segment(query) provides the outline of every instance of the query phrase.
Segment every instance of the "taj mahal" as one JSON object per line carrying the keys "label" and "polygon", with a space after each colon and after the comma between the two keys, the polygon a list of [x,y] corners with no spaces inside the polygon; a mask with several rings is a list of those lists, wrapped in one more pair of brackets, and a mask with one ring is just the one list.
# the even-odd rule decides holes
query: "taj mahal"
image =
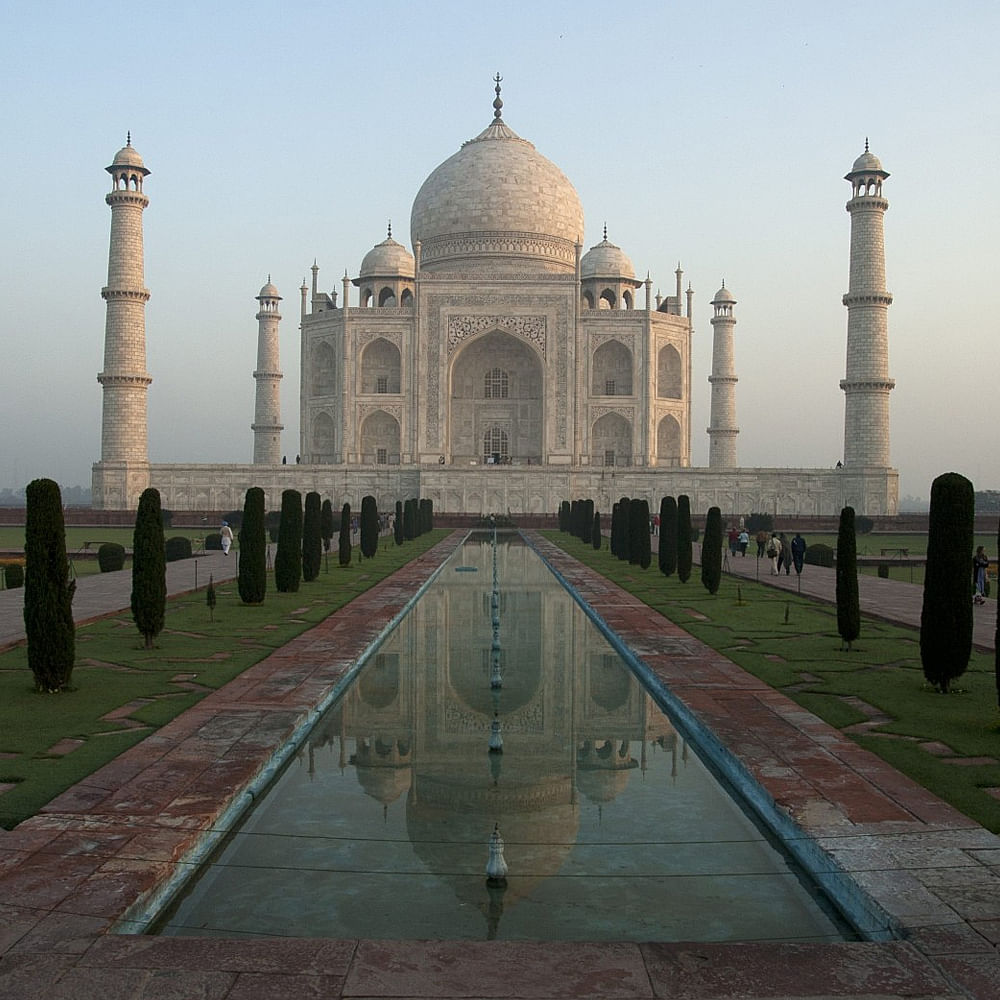
{"label": "taj mahal", "polygon": [[693,513],[717,504],[725,514],[835,515],[847,504],[870,517],[897,513],[898,474],[889,461],[888,308],[893,298],[885,289],[883,181],[889,176],[867,145],[848,173],[851,238],[847,320],[843,461],[835,468],[747,468],[739,466],[735,352],[736,298],[724,282],[711,300],[713,341],[708,468],[691,467],[693,292],[678,264],[672,296],[652,295],[653,281],[638,279],[628,254],[606,238],[585,251],[583,205],[567,176],[505,122],[498,74],[491,122],[430,173],[412,201],[409,249],[389,235],[364,255],[354,278],[345,273],[339,288],[323,290],[317,263],[300,289],[300,436],[298,461],[283,464],[279,336],[282,296],[269,279],[256,297],[257,340],[251,462],[227,464],[151,464],[147,450],[146,290],[143,254],[146,165],[129,140],[109,165],[111,226],[106,308],[101,459],[92,469],[93,506],[100,509],[134,509],[144,488],[156,486],[166,509],[225,511],[242,507],[247,488],[263,487],[269,509],[279,508],[282,489],[315,490],[339,505],[372,493],[382,509],[410,496],[430,499],[440,513],[551,513],[566,499],[589,497],[604,512],[621,496],[646,498],[654,508],[663,495],[689,494]]}

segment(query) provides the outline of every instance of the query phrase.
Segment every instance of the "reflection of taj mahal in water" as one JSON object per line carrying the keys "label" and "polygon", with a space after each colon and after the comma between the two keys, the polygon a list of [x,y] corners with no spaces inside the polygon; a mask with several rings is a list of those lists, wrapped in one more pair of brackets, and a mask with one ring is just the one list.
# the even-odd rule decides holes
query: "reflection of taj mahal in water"
{"label": "reflection of taj mahal in water", "polygon": [[[285,773],[258,799],[249,817],[170,921],[175,933],[266,933],[378,938],[685,939],[693,930],[711,939],[838,937],[768,840],[711,775],[582,609],[530,546],[512,537],[497,548],[496,591],[491,576],[493,553],[488,539],[466,540],[316,726]],[[488,881],[492,830],[502,837],[506,879]],[[700,662],[692,639],[679,634],[671,646],[677,658]]]}
{"label": "reflection of taj mahal in water", "polygon": [[492,123],[429,174],[412,203],[409,250],[390,235],[365,255],[354,279],[345,274],[340,290],[322,291],[317,264],[300,290],[300,464],[282,465],[279,342],[281,294],[270,280],[260,289],[252,462],[238,465],[150,465],[147,454],[145,341],[142,213],[149,202],[142,185],[149,172],[129,142],[114,158],[108,202],[112,210],[104,368],[99,376],[104,398],[101,461],[93,467],[94,506],[133,509],[143,487],[156,486],[170,509],[230,509],[240,506],[248,486],[262,486],[273,509],[284,487],[318,491],[338,504],[372,493],[383,508],[406,496],[423,496],[444,512],[554,512],[563,499],[588,496],[604,511],[621,495],[647,498],[654,507],[664,494],[688,493],[696,511],[718,504],[724,512],[835,514],[846,504],[866,514],[896,514],[898,477],[889,460],[888,293],[885,288],[882,182],[888,175],[867,147],[846,176],[852,187],[847,347],[844,466],[836,469],[741,469],[737,459],[735,296],[723,285],[712,299],[713,346],[709,466],[691,468],[693,292],[677,267],[672,295],[654,294],[651,278],[639,279],[627,254],[607,238],[583,252],[584,212],[568,177],[503,121],[498,78]]}

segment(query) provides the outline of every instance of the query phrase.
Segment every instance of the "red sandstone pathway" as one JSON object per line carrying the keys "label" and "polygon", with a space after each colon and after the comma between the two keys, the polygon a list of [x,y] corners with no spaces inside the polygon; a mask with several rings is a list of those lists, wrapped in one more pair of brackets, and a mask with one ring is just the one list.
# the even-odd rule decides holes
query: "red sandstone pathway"
{"label": "red sandstone pathway", "polygon": [[277,748],[309,721],[311,711],[460,540],[457,533],[84,781],[13,831],[0,833],[0,997],[27,1000],[154,998],[487,998],[782,998],[994,1000],[1000,995],[1000,841],[777,693],[533,534],[535,544],[671,692],[696,724],[712,732],[738,766],[758,780],[777,809],[828,862],[830,883],[849,875],[866,891],[871,918],[896,927],[905,940],[830,945],[780,944],[425,942],[157,938],[107,933],[131,917],[229,805],[241,799]]}

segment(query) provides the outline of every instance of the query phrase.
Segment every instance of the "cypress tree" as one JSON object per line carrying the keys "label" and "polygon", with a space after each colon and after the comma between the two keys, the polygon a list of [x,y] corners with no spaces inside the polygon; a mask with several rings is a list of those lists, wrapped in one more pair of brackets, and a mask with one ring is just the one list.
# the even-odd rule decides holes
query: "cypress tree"
{"label": "cypress tree", "polygon": [[592,535],[592,545],[595,550],[600,550],[602,543],[601,520],[599,512],[595,512],[594,515]]}
{"label": "cypress tree", "polygon": [[925,679],[942,693],[948,693],[951,682],[966,671],[971,652],[973,629],[973,610],[970,581],[971,556],[974,545],[974,522],[975,502],[973,484],[958,473],[947,473],[935,478],[931,488],[927,553],[920,631],[920,652]]}
{"label": "cypress tree", "polygon": [[571,507],[569,500],[563,500],[560,505],[558,519],[559,530],[564,533],[568,533],[570,529]]}
{"label": "cypress tree", "polygon": [[686,495],[680,495],[677,500],[676,538],[677,568],[678,578],[682,583],[686,583],[691,575],[693,559],[692,550],[692,531],[690,507],[690,498]]}
{"label": "cypress tree", "polygon": [[715,595],[719,588],[721,580],[723,545],[723,537],[721,511],[718,506],[712,506],[707,513],[704,537],[702,542],[701,565],[701,576],[703,584],[710,594]]}
{"label": "cypress tree", "polygon": [[164,535],[159,491],[149,487],[141,495],[138,507],[133,536],[133,553],[131,610],[138,630],[143,637],[145,649],[152,649],[154,639],[162,630],[165,620],[166,590],[166,568]]}
{"label": "cypress tree", "polygon": [[404,540],[403,529],[403,505],[402,501],[397,500],[395,504],[394,529],[394,541],[397,546],[402,545]]}
{"label": "cypress tree", "polygon": [[675,572],[677,564],[677,506],[675,498],[671,496],[666,496],[661,499],[660,512],[660,529],[658,541],[658,564],[661,572],[668,577]]}
{"label": "cypress tree", "polygon": [[609,550],[613,556],[617,558],[618,540],[619,532],[620,528],[619,523],[619,504],[616,500],[613,504],[611,518],[611,523],[609,537]]}
{"label": "cypress tree", "polygon": [[361,531],[360,536],[360,544],[362,555],[367,558],[372,558],[377,554],[379,537],[378,511],[376,498],[371,495],[365,495],[362,499],[360,522]]}
{"label": "cypress tree", "polygon": [[580,540],[585,543],[592,543],[594,510],[594,501],[589,498],[583,501],[583,509],[581,523]]}
{"label": "cypress tree", "polygon": [[352,556],[351,527],[351,509],[349,503],[344,503],[341,514],[341,520],[338,539],[338,558],[340,567],[350,566]]}
{"label": "cypress tree", "polygon": [[416,512],[416,501],[412,498],[405,500],[404,507],[404,540],[413,540],[417,535]]}
{"label": "cypress tree", "polygon": [[302,537],[303,517],[301,493],[293,488],[282,491],[281,517],[277,549],[275,560],[275,581],[277,592],[294,593],[298,591],[302,575]]}
{"label": "cypress tree", "polygon": [[68,687],[75,660],[75,630],[71,606],[75,585],[69,578],[69,565],[66,552],[64,521],[60,489],[52,479],[37,479],[28,484],[26,491],[24,611],[28,664],[33,673],[36,691],[57,692]]}
{"label": "cypress tree", "polygon": [[649,525],[649,508],[647,500],[632,498],[629,505],[629,562],[633,565],[638,565],[644,569],[649,567],[651,560],[651,549]]}
{"label": "cypress tree", "polygon": [[630,525],[631,503],[630,498],[623,496],[619,501],[619,525],[617,559],[624,561],[630,561]]}
{"label": "cypress tree", "polygon": [[302,577],[305,582],[311,582],[318,577],[322,560],[321,497],[318,492],[311,491],[306,494],[302,541]]}
{"label": "cypress tree", "polygon": [[429,532],[433,530],[434,525],[433,504],[433,500],[428,498],[421,502],[425,504],[425,531]]}
{"label": "cypress tree", "polygon": [[321,507],[320,524],[320,530],[324,552],[328,553],[331,547],[335,527],[331,499],[324,499]]}
{"label": "cypress tree", "polygon": [[851,507],[844,507],[841,512],[839,526],[835,572],[838,631],[842,640],[842,647],[850,651],[851,645],[860,635],[860,614],[856,556],[855,510]]}
{"label": "cypress tree", "polygon": [[432,500],[425,498],[421,498],[418,502],[417,511],[419,530],[419,534],[423,534],[432,530],[433,517],[432,512]]}
{"label": "cypress tree", "polygon": [[242,523],[239,535],[240,555],[238,578],[238,590],[241,601],[245,604],[253,605],[262,603],[266,594],[267,574],[266,562],[267,550],[267,536],[265,514],[265,496],[262,488],[252,487],[246,491]]}

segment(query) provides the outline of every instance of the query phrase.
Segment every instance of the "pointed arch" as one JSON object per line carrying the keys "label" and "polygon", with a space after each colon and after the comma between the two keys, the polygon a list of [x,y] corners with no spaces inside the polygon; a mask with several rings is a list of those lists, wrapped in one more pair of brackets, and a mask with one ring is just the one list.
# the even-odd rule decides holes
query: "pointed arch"
{"label": "pointed arch", "polygon": [[591,435],[592,447],[592,464],[599,466],[630,466],[632,462],[632,426],[625,417],[617,413],[606,413],[594,422]]}
{"label": "pointed arch", "polygon": [[360,436],[361,446],[361,459],[363,463],[399,465],[400,459],[400,427],[396,418],[382,409],[368,415],[362,423]]}
{"label": "pointed arch", "polygon": [[657,397],[663,398],[681,399],[683,394],[683,370],[680,352],[672,344],[667,344],[660,349],[657,358]]}
{"label": "pointed arch", "polygon": [[631,395],[633,390],[633,361],[631,351],[619,341],[611,340],[600,346],[594,352],[591,365],[592,375],[592,396],[624,396]]}
{"label": "pointed arch", "polygon": [[333,394],[336,390],[336,361],[334,351],[330,344],[324,341],[317,344],[313,351],[311,376],[311,385],[312,395],[316,396]]}
{"label": "pointed arch", "polygon": [[401,390],[401,363],[399,349],[389,341],[381,337],[374,340],[364,348],[361,360],[361,392],[367,394],[398,394]]}
{"label": "pointed arch", "polygon": [[314,417],[312,425],[312,442],[313,462],[318,463],[332,463],[335,459],[336,442],[335,437],[335,424],[329,413],[324,411],[319,413]]}
{"label": "pointed arch", "polygon": [[657,426],[656,441],[656,447],[657,465],[661,467],[674,467],[682,465],[681,432],[680,424],[674,416],[668,415],[661,419]]}

